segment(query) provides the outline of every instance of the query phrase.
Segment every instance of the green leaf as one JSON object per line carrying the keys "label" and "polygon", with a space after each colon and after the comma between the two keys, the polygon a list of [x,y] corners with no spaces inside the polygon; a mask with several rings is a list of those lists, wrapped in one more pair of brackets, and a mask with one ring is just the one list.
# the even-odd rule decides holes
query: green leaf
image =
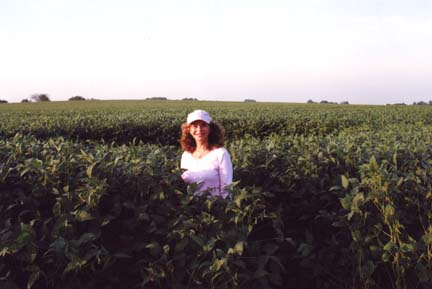
{"label": "green leaf", "polygon": [[156,248],[160,248],[160,245],[156,242],[153,242],[149,243],[149,244],[145,246],[145,248],[152,249]]}
{"label": "green leaf", "polygon": [[226,265],[226,260],[227,262],[226,258],[222,258],[220,259],[216,259],[211,267],[211,271],[214,273],[219,272],[222,267]]}
{"label": "green leaf", "polygon": [[16,241],[19,247],[21,248],[31,242],[32,238],[33,228],[32,230],[31,226],[25,224],[21,224],[21,232],[19,236],[17,237]]}
{"label": "green leaf", "polygon": [[350,211],[347,216],[347,220],[350,221],[353,217],[355,213],[355,211]]}
{"label": "green leaf", "polygon": [[401,246],[401,250],[403,253],[407,253],[414,252],[416,248],[415,244],[411,243],[406,243],[408,244],[404,244]]}
{"label": "green leaf", "polygon": [[156,257],[157,256],[161,253],[161,246],[156,242],[154,241],[144,247],[150,249],[150,253],[151,255]]}
{"label": "green leaf", "polygon": [[237,207],[240,208],[241,208],[241,204],[242,200],[246,199],[247,196],[245,190],[242,190],[240,194],[236,196],[235,195],[234,201]]}
{"label": "green leaf", "polygon": [[88,211],[84,210],[78,210],[74,212],[73,213],[77,221],[86,221],[95,219]]}
{"label": "green leaf", "polygon": [[20,177],[23,177],[26,173],[30,171],[32,169],[30,167],[26,167],[20,174]]}
{"label": "green leaf", "polygon": [[341,177],[342,186],[345,190],[346,189],[349,187],[349,182],[347,178],[343,175]]}
{"label": "green leaf", "polygon": [[238,241],[234,247],[234,251],[237,255],[241,256],[243,254],[244,246],[244,242],[240,241],[239,243]]}
{"label": "green leaf", "polygon": [[390,253],[386,251],[386,252],[383,253],[381,257],[382,261],[385,262],[390,262],[391,260],[391,254],[388,254]]}
{"label": "green leaf", "polygon": [[65,268],[64,273],[71,272],[69,271],[74,271],[83,267],[87,262],[86,260],[82,260],[77,257],[76,259],[68,263],[67,267]]}
{"label": "green leaf", "polygon": [[382,248],[386,251],[391,251],[396,248],[396,244],[394,244],[394,243],[390,241]]}
{"label": "green leaf", "polygon": [[41,168],[43,163],[42,162],[42,161],[38,159],[33,162],[33,167],[37,169],[40,169]]}
{"label": "green leaf", "polygon": [[97,239],[97,236],[95,234],[91,233],[85,233],[81,235],[78,241],[79,246],[80,245],[82,244],[86,244],[93,241]]}
{"label": "green leaf", "polygon": [[59,237],[49,245],[49,251],[53,251],[57,254],[59,255],[63,254],[67,245],[67,244],[64,238],[63,237]]}
{"label": "green leaf", "polygon": [[404,179],[402,176],[397,183],[398,188],[400,186],[401,186],[404,180]]}
{"label": "green leaf", "polygon": [[340,199],[340,201],[342,206],[345,210],[349,210],[351,209],[352,197],[351,195],[346,195],[346,196]]}
{"label": "green leaf", "polygon": [[432,233],[429,232],[422,236],[422,240],[424,241],[426,245],[428,245],[432,244]]}
{"label": "green leaf", "polygon": [[58,200],[53,206],[52,211],[54,215],[54,216],[58,217],[61,213],[61,204]]}
{"label": "green leaf", "polygon": [[86,173],[89,178],[93,177],[92,176],[93,169],[94,167],[97,163],[95,162],[93,163],[86,169]]}
{"label": "green leaf", "polygon": [[228,253],[230,255],[236,255],[241,256],[243,254],[244,246],[244,242],[240,241],[238,242],[237,242],[233,248],[229,248]]}
{"label": "green leaf", "polygon": [[38,270],[34,272],[32,272],[32,273],[29,277],[27,284],[27,289],[31,289],[36,281],[39,279],[40,275],[40,271]]}
{"label": "green leaf", "polygon": [[355,211],[359,211],[360,206],[362,206],[363,205],[365,201],[365,197],[364,197],[363,193],[359,193],[355,195],[352,201],[352,209]]}
{"label": "green leaf", "polygon": [[370,159],[369,164],[370,170],[375,171],[377,171],[379,168],[378,162],[376,160],[375,156],[372,156]]}
{"label": "green leaf", "polygon": [[387,204],[385,207],[384,211],[387,218],[388,217],[393,216],[395,214],[395,210],[393,206],[391,204]]}
{"label": "green leaf", "polygon": [[397,158],[398,156],[396,151],[393,155],[393,160],[392,158],[393,164],[397,166]]}

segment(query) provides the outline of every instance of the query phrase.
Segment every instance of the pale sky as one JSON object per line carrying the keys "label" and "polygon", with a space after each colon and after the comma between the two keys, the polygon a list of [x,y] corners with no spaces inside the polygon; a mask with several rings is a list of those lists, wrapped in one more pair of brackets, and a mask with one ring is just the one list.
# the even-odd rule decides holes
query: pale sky
{"label": "pale sky", "polygon": [[241,101],[248,97],[260,101],[305,102],[306,100],[378,104],[432,100],[432,0],[426,0],[175,0],[0,0],[0,98],[16,103],[36,93],[47,93],[52,100],[66,100],[75,95],[100,99],[143,99],[149,97],[166,97],[170,99],[193,97],[202,100],[230,100]]}

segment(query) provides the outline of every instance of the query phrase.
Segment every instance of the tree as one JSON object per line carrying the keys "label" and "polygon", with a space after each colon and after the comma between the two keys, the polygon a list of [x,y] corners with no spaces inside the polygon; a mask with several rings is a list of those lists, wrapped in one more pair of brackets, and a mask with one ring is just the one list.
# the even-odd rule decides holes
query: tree
{"label": "tree", "polygon": [[307,102],[308,104],[312,104],[315,103],[313,100],[309,99]]}
{"label": "tree", "polygon": [[256,102],[256,100],[254,99],[245,99],[244,102]]}
{"label": "tree", "polygon": [[8,101],[6,100],[0,100],[0,103],[8,103]]}
{"label": "tree", "polygon": [[20,102],[23,103],[28,103],[30,101],[28,99],[24,99]]}
{"label": "tree", "polygon": [[50,100],[50,99],[47,94],[33,94],[31,97],[32,100],[36,102],[49,102]]}
{"label": "tree", "polygon": [[165,97],[149,97],[151,98],[146,98],[146,100],[167,100],[167,98]]}
{"label": "tree", "polygon": [[79,101],[86,100],[84,97],[80,96],[74,96],[70,98],[69,97],[69,101]]}
{"label": "tree", "polygon": [[319,103],[324,104],[338,104],[336,102],[332,102],[325,100],[323,100]]}
{"label": "tree", "polygon": [[350,103],[347,101],[342,101],[340,104],[348,105]]}

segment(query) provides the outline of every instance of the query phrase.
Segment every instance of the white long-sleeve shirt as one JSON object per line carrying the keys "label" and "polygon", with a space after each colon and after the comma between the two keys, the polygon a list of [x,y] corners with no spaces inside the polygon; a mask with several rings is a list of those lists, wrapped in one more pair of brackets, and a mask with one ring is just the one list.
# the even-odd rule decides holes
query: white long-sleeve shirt
{"label": "white long-sleeve shirt", "polygon": [[197,183],[200,185],[194,194],[198,194],[206,190],[208,190],[212,196],[220,196],[224,198],[228,195],[228,192],[224,190],[224,187],[232,183],[233,173],[233,169],[231,159],[228,151],[224,148],[216,148],[211,151],[200,159],[195,159],[190,152],[184,151],[181,158],[181,168],[186,170],[182,175],[182,179],[187,183]]}

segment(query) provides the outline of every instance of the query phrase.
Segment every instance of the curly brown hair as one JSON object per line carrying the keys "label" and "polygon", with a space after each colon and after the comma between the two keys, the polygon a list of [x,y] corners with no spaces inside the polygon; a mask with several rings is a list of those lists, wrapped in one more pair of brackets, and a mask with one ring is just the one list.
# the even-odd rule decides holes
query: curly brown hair
{"label": "curly brown hair", "polygon": [[[224,143],[224,138],[225,132],[223,127],[215,122],[211,122],[209,125],[208,148],[211,149],[216,148],[223,147]],[[182,133],[181,138],[179,141],[183,150],[193,153],[196,148],[196,143],[194,139],[190,133],[190,126],[186,123],[181,124],[181,131]]]}

